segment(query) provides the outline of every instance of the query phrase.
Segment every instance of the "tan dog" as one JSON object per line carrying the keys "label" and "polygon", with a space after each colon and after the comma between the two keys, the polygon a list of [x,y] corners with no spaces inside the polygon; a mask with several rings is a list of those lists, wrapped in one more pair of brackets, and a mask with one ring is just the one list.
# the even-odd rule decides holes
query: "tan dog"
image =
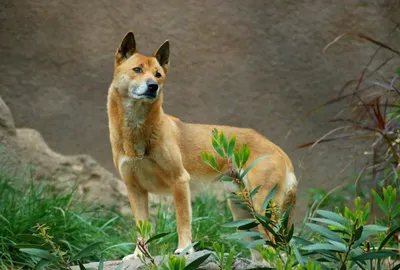
{"label": "tan dog", "polygon": [[[200,155],[201,151],[213,152],[211,143],[212,129],[217,128],[229,136],[236,134],[238,147],[245,142],[252,151],[248,164],[263,154],[271,157],[263,160],[248,172],[247,187],[251,190],[260,185],[262,186],[255,198],[255,209],[260,209],[265,198],[274,185],[278,183],[278,190],[274,199],[275,203],[282,208],[295,203],[297,182],[293,172],[293,167],[288,157],[280,148],[252,129],[248,129],[226,126],[218,126],[186,123],[164,113],[162,106],[163,98],[163,89],[169,65],[169,42],[167,41],[150,57],[138,53],[133,33],[129,31],[116,52],[114,76],[108,92],[108,111],[110,135],[114,165],[127,186],[129,200],[136,222],[149,219],[148,193],[161,194],[172,194],[176,208],[177,228],[179,242],[176,254],[192,243],[191,228],[191,213],[190,182],[205,181],[215,181],[220,176],[203,162]],[[229,201],[229,205],[234,219],[250,218],[250,214]],[[141,252],[136,247],[134,254],[124,259],[137,255]],[[228,168],[228,164],[220,164],[220,167]]]}

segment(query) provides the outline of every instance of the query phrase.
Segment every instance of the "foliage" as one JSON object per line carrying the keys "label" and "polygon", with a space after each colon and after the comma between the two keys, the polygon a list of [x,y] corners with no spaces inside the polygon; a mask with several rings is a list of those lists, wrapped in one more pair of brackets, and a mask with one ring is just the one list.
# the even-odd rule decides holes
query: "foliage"
{"label": "foliage", "polygon": [[[363,204],[360,198],[355,198],[353,211],[346,207],[341,211],[315,210],[316,216],[311,216],[303,229],[294,236],[294,225],[289,224],[290,207],[282,213],[273,202],[277,187],[273,188],[264,200],[261,209],[255,209],[253,203],[253,197],[257,194],[259,187],[249,191],[245,185],[243,178],[249,170],[255,166],[263,157],[256,159],[245,168],[244,167],[250,156],[250,149],[245,145],[235,150],[235,137],[230,139],[221,132],[214,130],[212,144],[216,154],[231,165],[227,172],[221,177],[221,181],[231,181],[239,187],[239,191],[234,194],[232,199],[251,213],[253,219],[237,220],[223,225],[227,227],[233,227],[245,231],[235,233],[228,238],[232,239],[253,238],[246,247],[258,249],[264,260],[279,269],[289,269],[295,267],[302,269],[351,269],[356,266],[362,269],[374,269],[385,264],[395,268],[400,268],[400,262],[396,259],[398,255],[398,243],[394,237],[400,230],[398,226],[400,203],[396,204],[397,198],[396,189],[390,186],[384,189],[382,198],[378,193],[373,191],[374,198],[385,214],[382,219],[377,220],[377,224],[368,224],[370,212],[370,203]],[[202,153],[203,161],[215,170],[221,172],[217,165],[216,159],[212,153]],[[259,227],[259,231],[251,231],[254,227]],[[301,234],[308,234],[307,240]]]}
{"label": "foliage", "polygon": [[[378,46],[362,71],[359,77],[346,82],[340,90],[338,97],[330,100],[316,108],[312,112],[333,104],[340,105],[342,109],[330,122],[341,124],[327,133],[318,140],[300,145],[299,148],[308,147],[312,148],[320,143],[342,140],[350,140],[353,147],[355,140],[366,146],[359,151],[362,156],[370,157],[366,166],[360,169],[356,180],[356,184],[363,182],[368,185],[359,185],[359,189],[366,186],[378,189],[386,185],[399,186],[398,172],[400,161],[400,88],[399,80],[400,70],[398,63],[390,64],[400,58],[400,51],[382,42],[362,34],[354,33],[347,33],[350,35],[367,41]],[[342,35],[326,46],[325,50],[346,35]],[[375,60],[381,55],[382,61]],[[392,32],[396,32],[398,24]]]}
{"label": "foliage", "polygon": [[[104,259],[110,259],[122,256],[128,253],[134,244],[128,242],[124,232],[130,229],[132,225],[131,220],[128,221],[111,209],[99,207],[77,198],[75,190],[62,194],[57,193],[50,185],[34,184],[32,178],[30,170],[19,170],[18,174],[13,173],[3,161],[0,165],[0,269],[6,269],[22,267],[33,268],[45,255],[51,262],[56,257],[68,264],[79,261],[86,262],[100,259],[99,252],[104,248],[103,252]],[[95,251],[82,256],[82,251],[87,247],[97,247]],[[42,256],[36,256],[32,254],[41,254]]]}

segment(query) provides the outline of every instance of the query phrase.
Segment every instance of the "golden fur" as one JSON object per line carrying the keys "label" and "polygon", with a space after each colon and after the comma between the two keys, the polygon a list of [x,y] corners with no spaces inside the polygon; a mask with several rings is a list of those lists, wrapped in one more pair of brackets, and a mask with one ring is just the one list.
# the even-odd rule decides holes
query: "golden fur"
{"label": "golden fur", "polygon": [[[255,197],[255,208],[259,209],[266,196],[273,186],[278,183],[278,191],[274,199],[275,204],[283,208],[295,203],[297,182],[293,173],[293,167],[288,157],[280,148],[252,129],[222,126],[186,123],[164,113],[162,106],[163,96],[162,90],[169,65],[169,42],[167,41],[150,57],[138,53],[133,35],[130,31],[122,42],[116,54],[114,76],[108,92],[108,112],[110,136],[114,165],[127,187],[129,200],[136,222],[148,219],[148,193],[163,194],[172,194],[175,204],[177,221],[178,245],[177,254],[191,243],[191,206],[189,181],[215,181],[219,175],[201,160],[200,151],[212,152],[211,137],[213,127],[223,131],[226,135],[231,136],[236,134],[238,145],[246,143],[252,151],[250,156],[249,163],[262,155],[270,155],[270,158],[263,160],[249,172],[247,182],[249,190],[262,185],[258,193]],[[233,217],[237,219],[249,217],[249,213],[245,212],[229,202]],[[150,89],[148,85],[153,83],[158,85],[157,95],[153,98],[142,97],[142,92],[148,93]],[[140,252],[136,249],[133,257]],[[141,68],[134,71],[135,66]],[[219,164],[224,167],[228,164]]]}

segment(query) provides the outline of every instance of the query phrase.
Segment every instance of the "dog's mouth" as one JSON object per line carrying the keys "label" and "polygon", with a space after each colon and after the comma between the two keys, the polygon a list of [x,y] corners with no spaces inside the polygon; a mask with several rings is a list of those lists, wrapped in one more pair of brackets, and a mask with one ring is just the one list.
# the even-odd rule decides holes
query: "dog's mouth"
{"label": "dog's mouth", "polygon": [[146,94],[137,95],[143,99],[153,99],[157,98],[157,94],[150,94],[144,93]]}
{"label": "dog's mouth", "polygon": [[139,99],[143,100],[141,99],[153,100],[157,98],[157,94],[156,93],[152,94],[154,93],[147,93],[139,94],[133,93],[131,94],[134,99]]}

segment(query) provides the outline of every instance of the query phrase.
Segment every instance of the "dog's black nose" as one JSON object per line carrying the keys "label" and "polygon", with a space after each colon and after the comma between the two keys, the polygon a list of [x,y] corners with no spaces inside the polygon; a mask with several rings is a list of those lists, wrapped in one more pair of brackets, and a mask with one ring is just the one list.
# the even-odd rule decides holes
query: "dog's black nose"
{"label": "dog's black nose", "polygon": [[148,91],[152,93],[153,93],[157,92],[158,88],[158,84],[150,83],[152,84],[148,84]]}

